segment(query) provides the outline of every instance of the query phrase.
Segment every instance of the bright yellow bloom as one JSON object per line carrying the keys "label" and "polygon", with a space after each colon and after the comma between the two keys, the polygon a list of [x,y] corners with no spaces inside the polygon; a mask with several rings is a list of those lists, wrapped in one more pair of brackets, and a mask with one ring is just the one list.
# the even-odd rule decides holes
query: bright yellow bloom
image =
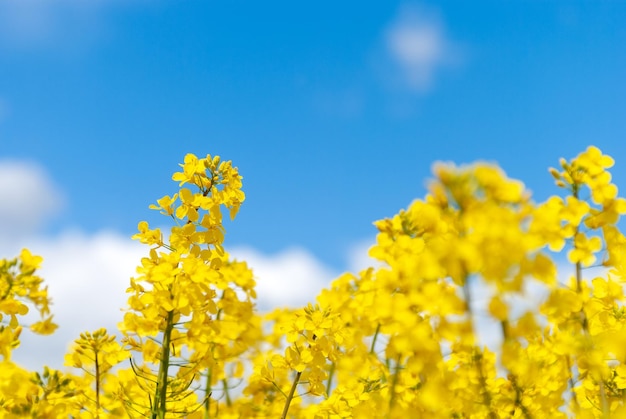
{"label": "bright yellow bloom", "polygon": [[52,322],[52,317],[54,316],[49,316],[43,320],[35,323],[31,326],[31,330],[36,333],[43,335],[48,335],[54,333],[59,326]]}
{"label": "bright yellow bloom", "polygon": [[[72,376],[48,369],[36,375],[10,362],[12,351],[18,349],[23,315],[40,314],[30,329],[43,333],[54,331],[46,288],[35,274],[42,260],[25,249],[16,260],[0,260],[0,417],[152,417],[223,418],[258,417],[345,418],[556,417],[620,417],[626,414],[626,311],[623,285],[626,280],[626,238],[617,225],[626,207],[607,169],[615,162],[591,146],[575,158],[560,161],[561,168],[549,170],[565,194],[535,204],[521,182],[510,178],[498,167],[482,163],[462,166],[436,164],[427,194],[391,217],[374,222],[378,233],[370,252],[382,265],[359,272],[342,274],[309,305],[296,309],[278,309],[261,317],[255,312],[255,277],[245,262],[232,260],[224,247],[223,211],[227,209],[233,218],[245,198],[237,168],[215,156],[197,157],[189,153],[173,178],[180,188],[151,206],[175,223],[167,236],[142,221],[134,238],[150,247],[127,288],[128,302],[120,327],[121,341],[104,329],[80,334],[65,359],[78,373]],[[574,272],[566,284],[561,280],[563,271]],[[563,270],[564,253],[572,266]]]}
{"label": "bright yellow bloom", "polygon": [[568,252],[568,258],[573,264],[581,262],[583,266],[591,266],[596,260],[595,253],[602,249],[602,242],[600,238],[596,236],[588,238],[587,236],[582,233],[578,233],[574,238],[574,248]]}
{"label": "bright yellow bloom", "polygon": [[172,216],[174,212],[174,208],[173,207],[178,197],[178,194],[174,194],[173,197],[167,195],[156,201],[158,205],[151,204],[149,207],[151,209],[160,210],[161,214],[165,215]]}
{"label": "bright yellow bloom", "polygon": [[131,237],[134,239],[136,239],[145,244],[152,245],[162,246],[163,243],[162,235],[159,228],[151,230],[148,223],[144,221],[140,221],[138,225],[139,232]]}

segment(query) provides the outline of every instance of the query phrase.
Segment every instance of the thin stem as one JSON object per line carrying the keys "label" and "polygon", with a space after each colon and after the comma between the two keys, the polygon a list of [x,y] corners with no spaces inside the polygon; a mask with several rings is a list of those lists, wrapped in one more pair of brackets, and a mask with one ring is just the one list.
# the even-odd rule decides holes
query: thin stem
{"label": "thin stem", "polygon": [[577,398],[576,393],[574,389],[575,384],[572,372],[572,365],[570,360],[570,356],[566,354],[567,355],[564,355],[567,366],[569,373],[568,382],[570,389],[570,397],[571,397],[575,407],[575,411],[577,411],[579,407],[579,404]]}
{"label": "thin stem", "polygon": [[232,403],[230,395],[228,389],[228,384],[226,379],[223,379],[222,382],[227,406],[230,407]]}
{"label": "thin stem", "polygon": [[377,338],[380,332],[381,325],[382,324],[378,323],[372,341],[369,353],[372,354],[374,353],[376,341],[377,341]]}
{"label": "thin stem", "polygon": [[98,352],[97,348],[94,348],[95,368],[95,374],[96,396],[96,418],[99,418],[100,408],[100,379],[101,381],[100,372],[100,367],[98,357]]}
{"label": "thin stem", "polygon": [[[212,367],[210,367],[207,374],[205,388],[204,411],[204,419],[208,419],[210,416],[210,405],[211,401],[210,399],[212,395]],[[221,307],[216,314],[216,321],[220,320],[221,313],[222,313]],[[223,291],[220,299],[223,299],[225,295],[225,291]],[[213,357],[213,352],[214,346],[211,346],[211,354]],[[226,385],[225,390],[226,392]]]}
{"label": "thin stem", "polygon": [[152,419],[164,419],[166,411],[167,403],[168,367],[169,369],[170,353],[170,348],[171,334],[174,326],[173,324],[174,312],[170,310],[167,315],[166,326],[163,334],[162,351],[155,394],[155,401],[152,414]]}
{"label": "thin stem", "polygon": [[401,357],[399,354],[396,360],[396,364],[392,379],[390,394],[389,408],[391,409],[395,403],[395,399],[396,395],[395,388],[397,384],[399,377],[399,372],[401,368],[400,365]]}
{"label": "thin stem", "polygon": [[281,419],[285,419],[287,416],[290,405],[295,393],[298,384],[302,374],[302,372],[297,372],[286,400],[283,411],[281,417]]}
{"label": "thin stem", "polygon": [[332,362],[331,365],[330,369],[326,386],[326,390],[327,396],[330,396],[331,391],[332,381],[336,367],[336,366],[335,362]]}
{"label": "thin stem", "polygon": [[210,404],[212,392],[211,388],[212,374],[212,368],[208,368],[208,373],[206,379],[205,389],[204,412],[204,419],[209,419],[210,415]]}

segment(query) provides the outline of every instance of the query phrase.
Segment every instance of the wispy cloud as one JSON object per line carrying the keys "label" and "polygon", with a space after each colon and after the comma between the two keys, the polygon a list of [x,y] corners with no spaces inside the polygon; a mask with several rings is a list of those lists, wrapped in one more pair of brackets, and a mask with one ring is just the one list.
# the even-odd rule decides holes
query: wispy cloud
{"label": "wispy cloud", "polygon": [[314,108],[323,114],[341,118],[353,118],[361,115],[365,107],[365,96],[361,89],[351,88],[344,88],[346,89],[322,90],[316,93],[313,99]]}
{"label": "wispy cloud", "polygon": [[387,52],[392,62],[392,68],[391,73],[398,84],[415,92],[425,92],[433,87],[439,70],[451,65],[458,60],[458,49],[448,37],[442,20],[434,11],[414,5],[410,5],[402,8],[386,33],[385,42]]}
{"label": "wispy cloud", "polygon": [[376,241],[376,237],[371,237],[371,239],[365,239],[352,245],[347,253],[347,267],[349,272],[357,273],[370,267],[374,267],[376,268],[384,266],[384,263],[369,256],[369,251]]}
{"label": "wispy cloud", "polygon": [[0,162],[0,197],[0,229],[4,234],[0,238],[0,242],[9,237],[13,240],[18,236],[26,235],[34,232],[49,218],[55,215],[64,206],[64,199],[63,194],[50,178],[44,168],[35,163],[21,161],[5,160]]}
{"label": "wispy cloud", "polygon": [[[23,49],[56,46],[81,45],[101,35],[106,26],[104,17],[112,7],[127,6],[131,1],[111,0],[1,0],[0,5],[0,47],[12,49]],[[134,4],[140,0],[132,0]]]}

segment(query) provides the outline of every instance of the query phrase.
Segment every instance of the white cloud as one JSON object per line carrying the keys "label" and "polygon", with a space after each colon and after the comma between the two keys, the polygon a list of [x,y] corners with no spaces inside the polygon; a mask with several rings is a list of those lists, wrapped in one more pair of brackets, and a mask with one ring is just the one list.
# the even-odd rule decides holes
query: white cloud
{"label": "white cloud", "polygon": [[[125,291],[128,287],[130,277],[134,275],[136,267],[146,252],[145,248],[128,237],[112,232],[101,232],[90,236],[79,232],[67,232],[55,238],[30,239],[19,244],[26,245],[35,254],[43,256],[44,261],[38,273],[48,286],[53,303],[51,310],[59,328],[52,336],[39,336],[25,332],[22,336],[22,345],[14,354],[14,359],[29,368],[40,369],[44,364],[60,368],[63,364],[63,357],[69,344],[82,332],[95,330],[103,326],[114,333],[117,329],[117,324],[122,318],[121,308],[125,307],[126,299]],[[3,248],[3,257],[15,257],[19,251],[16,246],[11,249]]]}
{"label": "white cloud", "polygon": [[258,309],[264,311],[276,307],[298,307],[314,301],[317,294],[335,278],[337,274],[324,265],[306,250],[297,248],[288,249],[274,255],[266,255],[254,249],[245,247],[231,249],[230,254],[236,259],[246,261],[253,271],[257,282]]}
{"label": "white cloud", "polygon": [[[485,345],[491,350],[498,353],[502,344],[503,336],[500,322],[490,315],[488,307],[492,297],[497,293],[494,287],[480,278],[474,278],[471,286],[472,298],[471,306],[474,317],[475,332],[481,345]],[[540,324],[547,325],[547,320],[539,314],[540,308],[549,296],[551,287],[537,280],[527,279],[524,284],[522,291],[518,294],[507,294],[504,300],[509,307],[509,319],[514,320],[529,312],[535,313]],[[567,286],[571,278],[575,277],[575,266],[559,255],[553,257],[556,267],[556,278],[559,286]],[[585,268],[582,272],[583,281],[590,283],[593,278],[600,277],[606,278],[609,274],[609,270],[601,266]]]}
{"label": "white cloud", "polygon": [[371,239],[363,240],[351,246],[347,253],[347,266],[349,272],[357,273],[370,267],[380,267],[384,265],[384,263],[369,256],[369,250],[376,242],[376,238],[372,237]]}
{"label": "white cloud", "polygon": [[398,17],[392,24],[386,34],[386,45],[387,51],[393,62],[393,69],[394,77],[401,80],[401,84],[416,92],[423,92],[429,90],[433,85],[436,74],[440,69],[453,63],[457,58],[456,48],[447,37],[444,26],[436,14],[426,9],[415,6],[407,6],[401,10]]}
{"label": "white cloud", "polygon": [[53,216],[63,207],[64,201],[62,193],[55,185],[42,167],[34,163],[19,161],[6,160],[0,162],[0,197],[0,229],[5,233],[0,237],[0,241],[9,239],[15,241],[17,237],[35,232],[47,219]]}
{"label": "white cloud", "polygon": [[[22,334],[22,345],[13,354],[13,360],[31,369],[41,369],[44,364],[57,368],[63,368],[63,357],[72,341],[82,332],[105,327],[114,334],[117,330],[117,325],[122,319],[127,297],[125,292],[129,285],[129,278],[135,275],[135,269],[147,252],[147,248],[118,233],[112,232],[102,232],[90,235],[75,231],[65,233],[53,238],[39,238],[1,246],[2,257],[11,258],[18,254],[20,246],[27,246],[33,253],[45,257],[40,273],[49,288],[49,294],[54,301],[51,309],[59,328],[52,336],[37,336],[27,331]],[[241,247],[231,250],[233,257],[246,261],[253,270],[257,282],[258,308],[262,312],[277,307],[298,307],[313,301],[320,290],[329,284],[336,274],[304,249],[288,249],[274,255],[266,255],[254,249]]]}

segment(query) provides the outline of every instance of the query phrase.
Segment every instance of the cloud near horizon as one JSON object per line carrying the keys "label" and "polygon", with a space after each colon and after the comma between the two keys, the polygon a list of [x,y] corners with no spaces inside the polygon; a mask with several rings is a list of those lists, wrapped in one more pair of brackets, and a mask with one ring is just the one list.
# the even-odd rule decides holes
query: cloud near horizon
{"label": "cloud near horizon", "polygon": [[[22,333],[22,346],[14,352],[13,360],[31,369],[39,369],[44,365],[61,368],[68,345],[83,332],[105,327],[112,332],[117,331],[117,325],[122,319],[127,296],[125,292],[140,260],[146,255],[148,248],[117,232],[105,231],[89,235],[79,231],[67,231],[56,237],[33,237],[19,244],[25,245],[35,254],[43,256],[44,261],[38,273],[49,287],[49,294],[54,302],[50,309],[59,328],[52,336],[38,336],[28,332]],[[278,307],[298,307],[314,301],[316,295],[338,275],[305,249],[291,248],[270,256],[250,247],[228,249],[237,260],[245,260],[253,271],[257,284],[257,309],[262,312]],[[2,249],[2,257],[13,258],[19,251],[15,245],[11,249],[5,245]]]}
{"label": "cloud near horizon", "polygon": [[0,230],[4,233],[0,240],[7,240],[9,235],[12,241],[19,240],[19,237],[33,233],[52,217],[61,211],[65,204],[65,198],[60,189],[50,177],[45,168],[34,162],[11,160],[0,160],[0,197]]}

